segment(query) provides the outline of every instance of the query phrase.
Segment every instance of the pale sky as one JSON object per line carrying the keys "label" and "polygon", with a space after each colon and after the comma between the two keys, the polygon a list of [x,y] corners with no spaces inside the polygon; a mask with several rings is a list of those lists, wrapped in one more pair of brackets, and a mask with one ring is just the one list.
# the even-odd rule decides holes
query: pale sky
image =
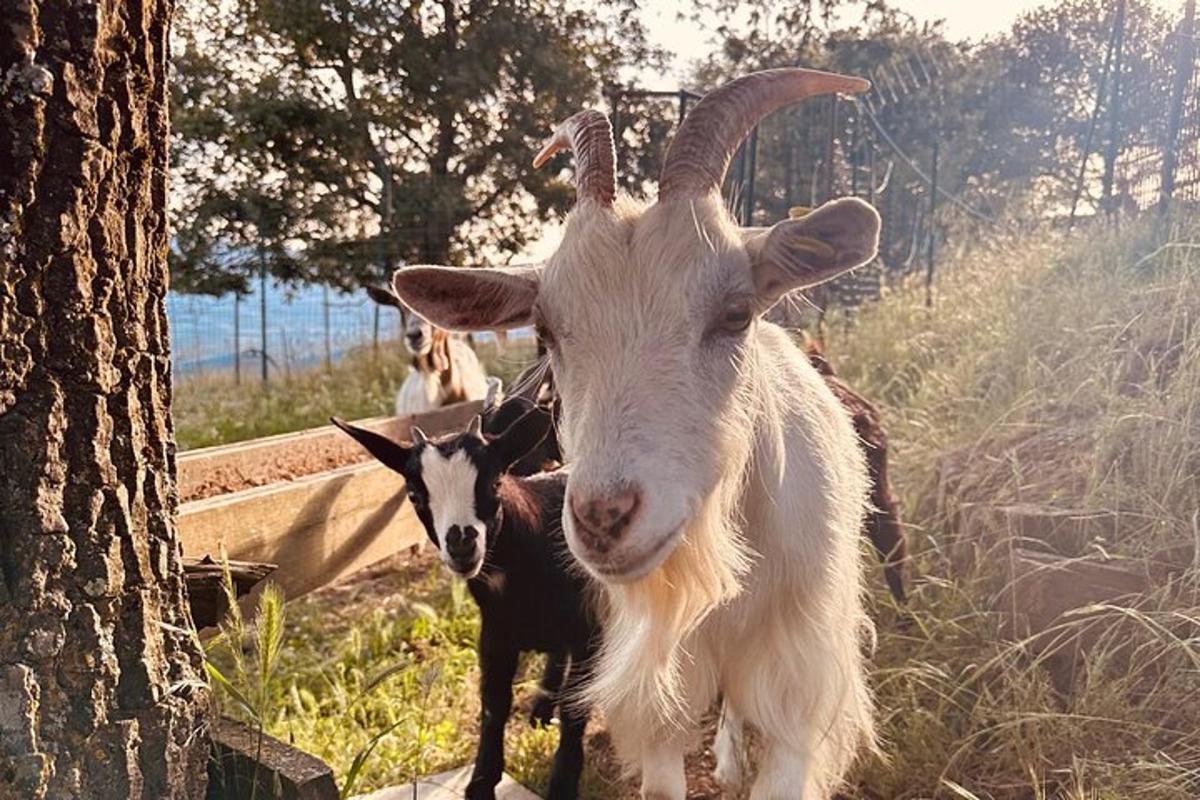
{"label": "pale sky", "polygon": [[[1007,30],[1019,15],[1055,0],[892,0],[893,6],[912,15],[920,22],[944,19],[949,37],[956,40],[967,39],[975,40]],[[677,19],[681,11],[690,16],[695,7],[690,0],[646,0],[642,6],[643,18],[655,42],[676,53],[671,76],[649,75],[641,76],[643,83],[677,83],[686,77],[688,64],[710,51],[713,45],[710,37],[701,25],[689,19]],[[1181,10],[1185,0],[1154,0],[1163,8]],[[849,20],[859,10],[851,10],[846,13]],[[649,86],[646,88],[674,88],[667,86]]]}

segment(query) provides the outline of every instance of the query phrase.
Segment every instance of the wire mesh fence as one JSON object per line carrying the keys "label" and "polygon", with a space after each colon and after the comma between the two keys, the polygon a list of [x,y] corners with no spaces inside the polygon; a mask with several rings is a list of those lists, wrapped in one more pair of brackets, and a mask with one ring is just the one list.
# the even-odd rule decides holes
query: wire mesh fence
{"label": "wire mesh fence", "polygon": [[166,304],[172,327],[173,363],[177,382],[200,376],[226,375],[236,382],[286,377],[297,371],[327,367],[359,347],[398,346],[400,317],[393,309],[380,309],[363,291],[345,294],[320,285],[280,286],[269,283],[255,286],[249,294],[222,296],[171,294]]}

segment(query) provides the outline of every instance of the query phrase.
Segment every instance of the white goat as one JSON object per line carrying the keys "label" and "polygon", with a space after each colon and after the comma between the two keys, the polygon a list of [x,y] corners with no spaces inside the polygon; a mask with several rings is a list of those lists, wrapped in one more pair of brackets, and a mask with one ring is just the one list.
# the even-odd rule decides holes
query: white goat
{"label": "white goat", "polygon": [[488,379],[472,347],[461,338],[433,325],[426,319],[405,306],[391,291],[368,285],[368,294],[376,303],[394,307],[400,312],[405,331],[404,344],[412,358],[411,367],[395,399],[395,414],[399,416],[423,413],[445,405],[463,401],[483,399],[487,391]]}
{"label": "white goat", "polygon": [[[622,759],[641,768],[643,798],[675,800],[686,796],[684,760],[701,718],[720,694],[731,717],[757,726],[766,745],[751,798],[829,798],[859,751],[873,745],[872,705],[861,651],[870,628],[861,603],[859,537],[868,484],[862,455],[846,412],[786,332],[761,318],[787,291],[816,285],[875,257],[880,218],[866,202],[844,198],[767,229],[737,227],[722,201],[719,189],[732,155],[753,124],[780,106],[809,96],[866,89],[866,80],[800,69],[779,69],[744,76],[707,95],[685,119],[666,157],[657,202],[647,205],[616,194],[611,127],[603,114],[587,110],[565,121],[535,160],[535,165],[568,146],[576,154],[578,199],[558,250],[544,265],[469,271],[425,266],[398,271],[393,286],[409,305],[451,330],[503,329],[535,323],[545,339],[562,404],[561,441],[570,468],[564,526],[571,551],[605,586],[609,609],[602,652],[588,696],[603,708]],[[734,783],[741,776],[730,760],[736,729],[724,731],[718,776]]]}

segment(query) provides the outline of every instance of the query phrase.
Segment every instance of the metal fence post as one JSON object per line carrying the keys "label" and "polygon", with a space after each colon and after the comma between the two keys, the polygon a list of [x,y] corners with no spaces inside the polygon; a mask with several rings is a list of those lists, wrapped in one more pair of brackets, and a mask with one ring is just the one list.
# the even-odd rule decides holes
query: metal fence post
{"label": "metal fence post", "polygon": [[869,131],[867,131],[865,142],[868,163],[867,168],[868,176],[868,202],[874,207],[876,200],[876,150]]}
{"label": "metal fence post", "polygon": [[621,119],[620,110],[621,90],[614,88],[611,94],[611,125],[613,130],[614,152],[616,163],[620,165],[621,149]]}
{"label": "metal fence post", "polygon": [[926,265],[926,307],[933,307],[932,288],[935,264],[936,244],[936,220],[935,216],[937,208],[939,154],[939,136],[935,133],[932,153],[928,243]]}
{"label": "metal fence post", "polygon": [[862,137],[862,123],[861,112],[856,111],[852,128],[852,139],[850,149],[851,191],[851,195],[855,197],[859,196],[859,174],[861,158],[860,149]]}
{"label": "metal fence post", "polygon": [[240,385],[241,381],[241,358],[240,335],[240,307],[242,299],[241,292],[235,292],[234,309],[234,362],[235,384]]}
{"label": "metal fence post", "polygon": [[1102,188],[1103,203],[1107,217],[1111,220],[1115,218],[1116,209],[1113,200],[1113,193],[1115,174],[1115,167],[1120,151],[1120,138],[1121,134],[1120,121],[1121,76],[1126,4],[1125,0],[1117,0],[1116,23],[1111,98],[1109,113],[1109,140],[1106,152]]}
{"label": "metal fence post", "polygon": [[268,352],[267,329],[267,271],[265,255],[260,245],[259,252],[260,304],[261,380],[265,385],[268,381]]}
{"label": "metal fence post", "polygon": [[746,170],[744,187],[742,225],[747,226],[752,225],[754,209],[756,186],[756,171],[759,127],[756,125],[752,128],[747,146],[746,159]]}
{"label": "metal fence post", "polygon": [[1160,184],[1159,215],[1165,218],[1173,196],[1178,165],[1178,142],[1182,119],[1183,106],[1187,87],[1191,80],[1196,51],[1195,32],[1195,20],[1196,0],[1187,0],[1184,16],[1177,34],[1179,49],[1172,89],[1170,115],[1165,137],[1163,161]]}
{"label": "metal fence post", "polygon": [[330,307],[329,288],[327,284],[323,286],[322,302],[323,310],[324,356],[324,365],[327,372],[331,371],[332,362],[331,343]]}
{"label": "metal fence post", "polygon": [[1073,227],[1077,213],[1078,205],[1082,196],[1086,175],[1086,169],[1107,86],[1117,35],[1117,25],[1115,21],[1111,32],[1100,78],[1097,87],[1096,97],[1086,134],[1078,173],[1069,216],[1069,228]]}
{"label": "metal fence post", "polygon": [[834,168],[834,163],[836,152],[837,100],[837,95],[831,95],[828,99],[828,117],[829,123],[826,153],[824,192],[823,202],[833,198]]}

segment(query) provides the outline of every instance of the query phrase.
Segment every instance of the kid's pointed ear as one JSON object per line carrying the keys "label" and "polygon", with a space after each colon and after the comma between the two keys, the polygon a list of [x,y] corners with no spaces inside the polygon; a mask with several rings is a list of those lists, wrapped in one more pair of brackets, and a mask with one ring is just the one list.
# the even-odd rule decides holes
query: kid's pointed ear
{"label": "kid's pointed ear", "polygon": [[506,268],[454,268],[430,266],[411,266],[396,271],[393,277],[393,289],[406,305],[438,327],[453,331],[507,330],[532,324],[532,310],[537,297],[541,265]]}
{"label": "kid's pointed ear", "polygon": [[872,260],[877,253],[880,228],[880,216],[869,204],[854,198],[843,198],[828,203],[800,218],[783,221],[768,229],[746,229],[744,241],[751,259],[751,265],[756,292],[763,308],[771,307],[786,292],[816,285]]}
{"label": "kid's pointed ear", "polygon": [[360,443],[369,453],[386,466],[403,475],[413,448],[397,443],[379,434],[350,424],[336,417],[331,417],[332,423]]}

